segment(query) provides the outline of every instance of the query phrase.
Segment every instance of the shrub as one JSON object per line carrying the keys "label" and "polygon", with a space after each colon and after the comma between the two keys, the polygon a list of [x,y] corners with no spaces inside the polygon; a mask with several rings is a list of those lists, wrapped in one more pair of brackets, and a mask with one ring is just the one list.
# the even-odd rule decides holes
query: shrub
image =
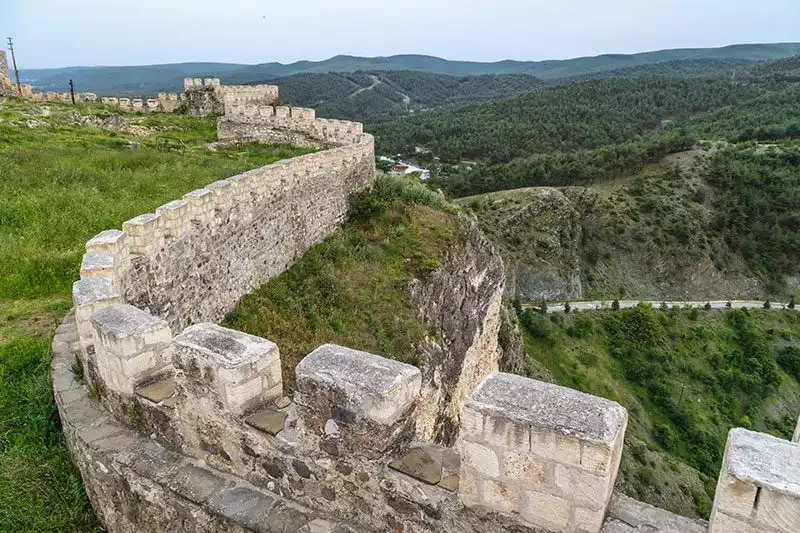
{"label": "shrub", "polygon": [[731,301],[727,301],[726,303],[726,307],[727,309],[731,309],[732,307],[732,303]]}
{"label": "shrub", "polygon": [[653,436],[656,441],[667,450],[672,450],[676,445],[678,439],[674,429],[667,424],[659,423],[653,429]]}
{"label": "shrub", "polygon": [[800,381],[800,346],[786,346],[780,350],[777,359],[778,364],[788,373]]}
{"label": "shrub", "polygon": [[763,305],[763,309],[768,310],[771,308],[771,304],[769,300],[766,300]]}
{"label": "shrub", "polygon": [[710,311],[712,308],[712,307],[710,303],[711,302],[706,302],[705,306],[704,304],[704,308],[706,311]]}
{"label": "shrub", "polygon": [[567,315],[570,312],[571,308],[569,301],[566,301],[564,305],[564,311]]}
{"label": "shrub", "polygon": [[614,299],[616,300],[613,300],[611,307],[612,310],[616,311],[620,309],[620,304],[618,299]]}
{"label": "shrub", "polygon": [[795,308],[795,297],[796,296],[792,295],[789,300],[788,307],[789,309],[794,310]]}
{"label": "shrub", "polygon": [[578,361],[585,366],[593,367],[596,366],[598,360],[597,355],[592,352],[588,351],[582,351],[578,356]]}
{"label": "shrub", "polygon": [[689,311],[688,315],[689,319],[694,321],[698,319],[699,317],[699,310],[696,308],[691,308]]}

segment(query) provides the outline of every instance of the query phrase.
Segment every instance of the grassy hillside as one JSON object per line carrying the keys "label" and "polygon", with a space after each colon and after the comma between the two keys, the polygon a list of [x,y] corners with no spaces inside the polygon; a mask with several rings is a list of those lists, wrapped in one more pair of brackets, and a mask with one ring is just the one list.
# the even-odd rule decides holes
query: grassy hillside
{"label": "grassy hillside", "polygon": [[800,312],[661,310],[641,306],[635,309],[546,316],[524,311],[520,317],[527,336],[526,344],[532,370],[544,366],[558,383],[621,402],[630,415],[618,487],[630,496],[690,516],[708,516],[728,430],[732,427],[746,427],[790,439],[800,407],[800,375],[797,364],[800,359]]}
{"label": "grassy hillside", "polygon": [[336,56],[323,61],[302,61],[290,64],[268,63],[249,65],[226,63],[185,63],[166,65],[87,67],[68,67],[57,69],[21,69],[21,77],[31,81],[40,90],[68,91],[68,79],[73,79],[79,91],[92,91],[102,94],[120,94],[151,95],[158,92],[182,90],[182,78],[187,77],[223,77],[228,84],[241,84],[307,73],[408,70],[457,76],[466,76],[490,74],[522,74],[548,79],[564,78],[674,60],[723,59],[754,60],[776,59],[800,54],[800,43],[777,43],[773,44],[744,44],[718,48],[676,49],[630,54],[613,54],[564,60],[538,61],[500,61],[492,63],[453,61],[422,55],[401,55],[371,58],[347,56]]}
{"label": "grassy hillside", "polygon": [[294,369],[303,357],[322,344],[334,343],[415,364],[419,363],[425,338],[434,338],[438,333],[425,324],[409,297],[408,283],[412,278],[421,279],[439,266],[448,248],[464,228],[441,196],[420,185],[413,185],[405,179],[379,175],[373,190],[356,196],[352,202],[350,220],[342,229],[312,249],[293,267],[244,298],[222,325],[270,339],[280,347],[285,387],[292,388],[294,383]]}
{"label": "grassy hillside", "polygon": [[[216,138],[215,120],[157,114],[125,116],[143,128],[144,137],[76,124],[75,107],[53,104],[26,104],[8,100],[0,103],[0,302],[0,531],[97,531],[101,530],[86,500],[80,478],[73,468],[60,429],[50,381],[50,345],[55,328],[71,305],[70,288],[77,275],[86,240],[102,230],[121,226],[122,222],[215,180],[302,152],[280,147],[252,146],[209,153],[204,145]],[[164,136],[183,141],[183,151],[160,150],[157,139]],[[110,111],[101,107],[78,106],[77,110],[86,115],[105,116]]]}

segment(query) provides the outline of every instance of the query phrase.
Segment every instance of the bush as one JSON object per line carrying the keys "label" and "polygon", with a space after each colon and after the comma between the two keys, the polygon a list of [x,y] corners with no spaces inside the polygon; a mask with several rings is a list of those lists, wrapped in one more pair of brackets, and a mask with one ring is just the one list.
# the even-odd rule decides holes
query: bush
{"label": "bush", "polygon": [[571,311],[571,307],[569,301],[566,301],[564,304],[564,312],[567,314]]}
{"label": "bush", "polygon": [[616,300],[613,300],[611,307],[612,310],[616,311],[620,309],[620,304],[618,299],[614,299]]}
{"label": "bush", "polygon": [[791,296],[789,300],[788,307],[789,309],[794,310],[795,308],[795,297],[793,296]]}
{"label": "bush", "polygon": [[674,429],[667,424],[659,423],[653,429],[653,436],[656,442],[663,446],[667,451],[674,449],[678,441],[678,438]]}
{"label": "bush", "polygon": [[780,350],[777,359],[778,364],[788,373],[800,381],[800,346],[786,346]]}
{"label": "bush", "polygon": [[543,341],[552,342],[551,333],[551,328],[550,323],[544,315],[540,314],[535,314],[529,309],[525,309],[520,317],[521,324],[527,329],[534,339]]}
{"label": "bush", "polygon": [[699,309],[697,308],[691,308],[689,311],[688,315],[689,319],[694,321],[698,319],[699,317]]}
{"label": "bush", "polygon": [[768,310],[771,308],[771,304],[769,300],[766,300],[763,305],[763,309]]}
{"label": "bush", "polygon": [[706,302],[705,306],[704,304],[704,308],[706,311],[710,311],[712,308],[712,307],[710,303],[711,302]]}
{"label": "bush", "polygon": [[585,366],[593,367],[596,366],[598,360],[597,355],[592,352],[588,351],[582,351],[578,356],[578,361]]}

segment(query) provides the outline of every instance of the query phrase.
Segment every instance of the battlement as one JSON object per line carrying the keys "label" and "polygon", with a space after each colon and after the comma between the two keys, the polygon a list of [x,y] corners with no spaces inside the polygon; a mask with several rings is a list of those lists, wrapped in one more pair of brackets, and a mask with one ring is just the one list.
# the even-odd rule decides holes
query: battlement
{"label": "battlement", "polygon": [[[68,441],[101,520],[113,530],[223,529],[233,524],[247,530],[270,531],[280,523],[295,531],[402,531],[456,533],[468,531],[549,531],[557,533],[599,533],[608,523],[628,419],[627,411],[615,402],[497,370],[498,319],[503,282],[486,282],[492,264],[461,265],[473,274],[465,284],[481,304],[464,311],[463,301],[450,302],[447,288],[432,292],[438,306],[454,310],[462,327],[477,320],[481,327],[469,330],[461,366],[447,368],[447,384],[441,368],[420,368],[330,343],[316,348],[294,368],[284,368],[277,343],[216,325],[242,297],[285,270],[343,223],[351,194],[370,186],[374,179],[374,142],[357,123],[316,119],[313,110],[238,101],[232,96],[218,131],[220,140],[283,142],[317,147],[322,150],[219,180],[123,223],[122,230],[106,230],[89,240],[73,292],[74,311],[54,340],[54,389]],[[790,532],[800,528],[800,445],[751,432],[731,431],[709,531]],[[441,411],[453,412],[453,447],[432,440],[432,420],[440,421]],[[72,379],[68,369],[77,356],[99,404]],[[705,525],[670,517],[686,531],[702,531]],[[284,373],[295,372],[296,390],[284,390]],[[203,88],[220,91],[220,85],[201,82]]]}

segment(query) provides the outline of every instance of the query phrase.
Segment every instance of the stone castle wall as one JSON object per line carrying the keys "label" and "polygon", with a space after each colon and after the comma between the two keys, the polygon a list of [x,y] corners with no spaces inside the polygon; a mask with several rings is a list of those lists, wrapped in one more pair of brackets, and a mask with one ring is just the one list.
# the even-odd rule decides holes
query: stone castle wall
{"label": "stone castle wall", "polygon": [[228,105],[258,105],[262,106],[273,105],[278,101],[278,87],[274,85],[261,85],[237,86],[221,85],[220,80],[216,78],[185,78],[184,83],[184,91],[182,107],[188,114],[201,116],[229,114]]}
{"label": "stone castle wall", "polygon": [[[326,149],[219,181],[90,239],[73,293],[74,308],[54,338],[53,385],[67,440],[94,507],[109,531],[284,531],[339,533],[370,531],[465,533],[498,532],[616,533],[634,531],[631,508],[615,509],[612,493],[623,448],[628,413],[620,404],[573,390],[497,371],[500,300],[504,285],[502,266],[490,255],[478,257],[479,238],[470,238],[434,279],[411,289],[426,319],[443,332],[444,353],[459,354],[457,360],[439,359],[423,369],[342,346],[324,344],[306,356],[294,370],[297,384],[291,399],[284,396],[280,347],[267,340],[214,324],[244,295],[291,265],[311,246],[338,228],[346,215],[348,194],[370,186],[374,177],[374,141],[355,124],[315,121],[308,111],[237,102],[219,122],[221,141],[296,139]],[[800,444],[733,430],[730,437],[709,531],[791,532],[800,527]],[[706,525],[641,507],[649,531],[703,531]],[[81,362],[83,384],[69,369]]]}
{"label": "stone castle wall", "polygon": [[4,50],[0,50],[0,83],[3,83],[3,80],[10,84],[10,72],[8,64],[6,52]]}

